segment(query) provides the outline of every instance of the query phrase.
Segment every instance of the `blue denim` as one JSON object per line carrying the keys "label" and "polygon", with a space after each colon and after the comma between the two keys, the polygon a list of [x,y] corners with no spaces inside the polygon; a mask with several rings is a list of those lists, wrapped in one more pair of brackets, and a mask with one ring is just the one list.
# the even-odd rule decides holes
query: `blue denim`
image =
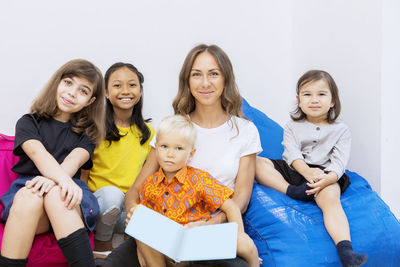
{"label": "blue denim", "polygon": [[[86,183],[78,179],[73,178],[73,180],[82,190],[82,200],[80,205],[85,225],[88,230],[92,232],[95,227],[95,220],[97,216],[99,211],[99,207],[95,196],[91,192],[88,187]],[[24,187],[26,182],[34,178],[34,176],[21,176],[13,182],[7,192],[2,196],[0,200],[4,207],[3,211],[1,214],[1,218],[4,223],[7,220],[15,195],[17,191]]]}
{"label": "blue denim", "polygon": [[[107,186],[100,189],[93,193],[97,199],[99,206],[99,214],[96,220],[96,226],[94,232],[94,236],[96,240],[103,241],[109,241],[112,239],[113,233],[124,233],[125,225],[125,220],[126,214],[124,206],[124,200],[125,194],[118,188],[114,186]],[[108,210],[109,211],[113,209],[117,209],[117,212],[113,216],[107,215]]]}

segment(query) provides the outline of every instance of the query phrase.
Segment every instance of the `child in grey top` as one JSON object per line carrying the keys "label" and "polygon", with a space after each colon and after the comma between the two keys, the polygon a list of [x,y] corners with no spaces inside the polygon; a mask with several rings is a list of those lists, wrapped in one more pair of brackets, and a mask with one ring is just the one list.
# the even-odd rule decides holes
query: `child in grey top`
{"label": "child in grey top", "polygon": [[309,122],[306,120],[301,121],[289,121],[284,128],[284,136],[283,145],[285,149],[283,154],[283,158],[290,167],[296,159],[303,159],[308,164],[317,165],[323,167],[325,171],[332,171],[336,173],[338,179],[343,175],[350,156],[351,142],[351,135],[349,129],[346,124],[340,121],[336,121],[331,124],[324,126],[319,126]]}
{"label": "child in grey top", "polygon": [[297,83],[297,108],[291,115],[292,120],[285,126],[283,146],[284,146],[283,160],[272,160],[258,157],[256,164],[256,180],[261,184],[275,189],[295,199],[305,201],[315,201],[324,214],[324,223],[327,231],[335,243],[341,261],[344,267],[362,265],[367,261],[368,255],[354,253],[351,243],[349,225],[340,201],[340,195],[350,184],[349,178],[344,172],[350,155],[351,137],[348,127],[343,123],[336,120],[340,113],[341,107],[337,87],[333,79],[326,71],[313,70],[304,74]]}

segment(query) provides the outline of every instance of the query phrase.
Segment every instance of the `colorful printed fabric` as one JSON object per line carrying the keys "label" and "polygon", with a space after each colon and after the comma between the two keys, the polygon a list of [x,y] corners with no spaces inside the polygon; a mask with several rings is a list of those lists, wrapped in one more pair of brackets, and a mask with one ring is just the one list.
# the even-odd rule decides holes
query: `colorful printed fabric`
{"label": "colorful printed fabric", "polygon": [[140,204],[144,205],[183,225],[192,222],[202,220],[206,221],[210,219],[210,215],[216,211],[227,199],[232,197],[233,191],[214,178],[210,177],[209,173],[189,166],[185,166],[168,182],[161,168],[155,173],[146,179],[142,186],[139,196]]}

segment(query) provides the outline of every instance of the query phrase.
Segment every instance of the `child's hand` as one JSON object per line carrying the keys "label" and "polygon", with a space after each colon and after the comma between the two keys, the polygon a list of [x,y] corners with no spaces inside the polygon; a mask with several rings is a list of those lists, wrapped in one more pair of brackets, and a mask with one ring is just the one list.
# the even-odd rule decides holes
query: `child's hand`
{"label": "child's hand", "polygon": [[135,203],[133,206],[129,211],[129,212],[126,213],[126,216],[125,227],[127,226],[131,218],[131,217],[137,206]]}
{"label": "child's hand", "polygon": [[314,194],[314,197],[317,197],[318,193],[327,186],[336,182],[336,179],[330,175],[324,173],[323,175],[319,177],[314,179],[314,183],[307,183],[308,186],[312,188],[313,189],[307,190],[306,189],[306,193],[309,195]]}
{"label": "child's hand", "polygon": [[186,229],[199,226],[203,225],[207,225],[207,222],[200,220],[202,221],[191,222],[185,225],[184,224],[184,228],[188,228]]}
{"label": "child's hand", "polygon": [[313,183],[322,176],[325,175],[324,171],[318,168],[309,168],[307,172],[306,172],[304,176],[306,180],[310,183]]}
{"label": "child's hand", "polygon": [[60,186],[61,190],[61,200],[65,202],[65,206],[69,209],[73,209],[78,206],[80,205],[82,198],[82,189],[70,178],[71,179],[66,179],[59,181],[58,185]]}
{"label": "child's hand", "polygon": [[25,184],[26,188],[31,190],[32,193],[36,193],[37,191],[37,195],[40,197],[44,196],[44,194],[49,192],[52,187],[55,186],[55,182],[49,179],[42,176],[37,176],[31,180],[27,181]]}

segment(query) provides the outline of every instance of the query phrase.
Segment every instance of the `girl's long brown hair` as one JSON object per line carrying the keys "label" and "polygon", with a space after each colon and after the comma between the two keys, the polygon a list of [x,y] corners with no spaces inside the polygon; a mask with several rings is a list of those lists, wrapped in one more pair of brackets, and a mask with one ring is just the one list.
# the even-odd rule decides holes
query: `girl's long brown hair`
{"label": "girl's long brown hair", "polygon": [[97,144],[104,139],[104,113],[105,109],[104,94],[104,84],[103,77],[99,69],[89,61],[81,59],[75,59],[66,63],[57,70],[50,79],[42,90],[38,97],[34,101],[30,109],[31,113],[36,115],[40,118],[49,119],[55,116],[58,112],[57,102],[56,98],[58,85],[65,77],[75,77],[84,78],[93,84],[93,92],[92,97],[96,98],[94,102],[89,105],[78,112],[72,114],[70,121],[74,132],[78,134],[84,133]]}

